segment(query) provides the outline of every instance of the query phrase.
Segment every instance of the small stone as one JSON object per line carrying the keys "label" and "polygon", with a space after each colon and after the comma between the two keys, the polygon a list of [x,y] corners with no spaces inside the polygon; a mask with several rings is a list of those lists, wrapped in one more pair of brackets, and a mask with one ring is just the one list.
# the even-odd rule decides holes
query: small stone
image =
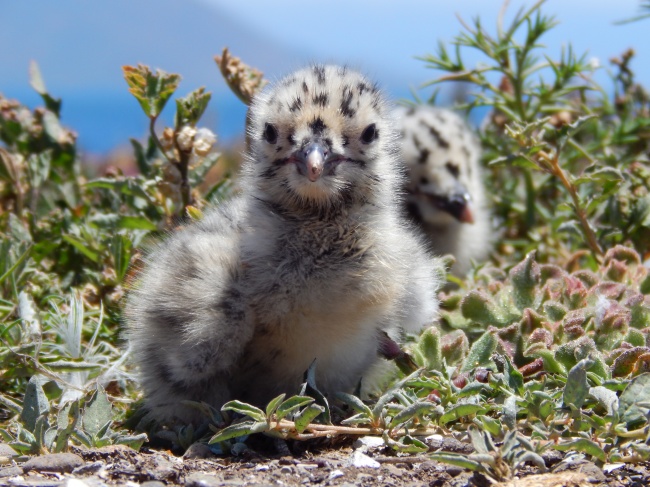
{"label": "small stone", "polygon": [[75,468],[72,473],[75,474],[90,474],[95,473],[99,471],[105,467],[105,463],[101,461],[97,461]]}
{"label": "small stone", "polygon": [[0,443],[0,458],[5,457],[10,458],[15,457],[20,455],[9,445],[5,443]]}
{"label": "small stone", "polygon": [[67,479],[63,485],[65,486],[63,487],[89,487],[87,483],[82,480],[74,478],[69,478],[71,479]]}
{"label": "small stone", "polygon": [[263,464],[259,464],[255,466],[255,471],[268,471],[270,467],[267,465]]}
{"label": "small stone", "polygon": [[[100,478],[96,476],[90,476],[83,479],[87,486],[90,487],[107,487],[107,484]],[[104,470],[100,471],[104,473]],[[74,471],[73,474],[74,476]],[[125,487],[127,486],[122,486]]]}
{"label": "small stone", "polygon": [[331,480],[344,476],[344,472],[340,470],[336,469],[338,470],[334,470],[329,474],[328,479],[329,480]]}
{"label": "small stone", "polygon": [[11,467],[0,469],[0,478],[13,477],[21,475],[23,471],[22,467],[14,466],[16,467]]}
{"label": "small stone", "polygon": [[370,483],[374,481],[375,477],[372,475],[363,473],[359,473],[356,478],[355,480],[356,480],[357,485],[361,485],[365,483]]}
{"label": "small stone", "polygon": [[85,464],[80,456],[70,453],[53,453],[32,458],[23,464],[23,470],[27,472],[32,470],[49,472],[68,473],[72,472],[76,468]]}
{"label": "small stone", "polygon": [[64,483],[60,480],[40,478],[34,479],[25,479],[20,476],[8,478],[6,484],[3,483],[2,485],[8,485],[14,487],[63,487]]}
{"label": "small stone", "polygon": [[292,474],[293,472],[293,470],[291,466],[284,466],[280,469],[280,473],[285,474]]}
{"label": "small stone", "polygon": [[595,464],[589,461],[581,459],[577,459],[573,461],[566,459],[562,462],[552,471],[556,473],[567,471],[573,471],[581,473],[585,475],[591,483],[606,482],[607,479],[603,471]]}
{"label": "small stone", "polygon": [[140,487],[166,487],[166,485],[164,482],[152,480],[150,480],[144,482],[140,484]]}
{"label": "small stone", "polygon": [[606,473],[610,473],[615,470],[616,470],[625,466],[625,463],[608,463],[603,466],[603,471]]}
{"label": "small stone", "polygon": [[359,468],[365,467],[372,468],[380,468],[381,465],[376,461],[371,458],[360,451],[356,449],[348,459],[348,465]]}
{"label": "small stone", "polygon": [[185,487],[216,487],[222,485],[222,482],[214,476],[202,473],[195,472],[189,475],[185,478]]}
{"label": "small stone", "polygon": [[356,440],[353,444],[353,447],[357,449],[362,449],[366,450],[375,448],[379,448],[385,446],[385,442],[384,442],[383,438],[375,436],[366,436]]}
{"label": "small stone", "polygon": [[210,447],[206,444],[197,442],[192,444],[187,450],[184,454],[182,458],[185,460],[190,459],[203,459],[212,458],[215,456]]}
{"label": "small stone", "polygon": [[388,473],[395,477],[401,478],[404,472],[400,469],[398,468],[394,465],[389,464],[385,464],[382,469],[383,470]]}

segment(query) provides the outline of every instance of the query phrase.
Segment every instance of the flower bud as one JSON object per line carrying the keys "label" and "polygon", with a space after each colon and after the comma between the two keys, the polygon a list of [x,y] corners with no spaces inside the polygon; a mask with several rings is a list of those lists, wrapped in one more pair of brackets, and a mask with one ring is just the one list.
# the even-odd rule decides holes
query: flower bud
{"label": "flower bud", "polygon": [[195,153],[199,156],[206,156],[212,148],[216,141],[217,140],[215,134],[207,128],[199,128],[196,132],[193,145]]}
{"label": "flower bud", "polygon": [[182,128],[177,134],[176,139],[179,149],[183,151],[190,151],[193,146],[193,140],[195,135],[197,131],[194,127],[187,125]]}

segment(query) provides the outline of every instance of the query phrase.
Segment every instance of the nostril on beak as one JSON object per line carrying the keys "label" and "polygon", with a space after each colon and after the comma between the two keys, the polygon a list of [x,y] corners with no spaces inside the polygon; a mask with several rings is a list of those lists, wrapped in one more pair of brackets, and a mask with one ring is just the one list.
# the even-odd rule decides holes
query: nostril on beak
{"label": "nostril on beak", "polygon": [[304,175],[312,182],[314,182],[319,179],[323,171],[324,164],[327,151],[320,143],[311,143],[300,153],[298,168],[300,172]]}

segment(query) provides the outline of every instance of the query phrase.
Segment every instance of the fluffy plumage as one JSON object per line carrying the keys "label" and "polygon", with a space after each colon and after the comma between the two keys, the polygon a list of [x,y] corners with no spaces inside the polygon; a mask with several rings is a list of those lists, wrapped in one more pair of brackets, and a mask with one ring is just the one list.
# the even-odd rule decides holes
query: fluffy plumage
{"label": "fluffy plumage", "polygon": [[138,284],[129,297],[126,310],[129,337],[139,366],[151,418],[164,422],[201,420],[182,400],[204,401],[216,407],[235,397],[261,406],[280,392],[296,393],[305,371],[315,359],[317,384],[327,393],[352,390],[377,359],[384,330],[395,339],[404,331],[416,331],[433,320],[437,310],[438,271],[411,227],[401,217],[399,189],[402,185],[391,112],[377,87],[357,72],[334,66],[314,66],[291,74],[266,89],[252,101],[248,126],[248,146],[240,196],[207,213],[203,220],[173,235],[149,256]]}
{"label": "fluffy plumage", "polygon": [[492,245],[493,234],[479,161],[481,148],[476,136],[461,117],[450,110],[426,105],[399,109],[397,115],[401,132],[402,155],[408,171],[407,196],[406,201],[408,214],[421,226],[428,238],[435,254],[453,254],[456,260],[451,272],[462,277],[469,270],[472,260],[479,262],[487,258]]}

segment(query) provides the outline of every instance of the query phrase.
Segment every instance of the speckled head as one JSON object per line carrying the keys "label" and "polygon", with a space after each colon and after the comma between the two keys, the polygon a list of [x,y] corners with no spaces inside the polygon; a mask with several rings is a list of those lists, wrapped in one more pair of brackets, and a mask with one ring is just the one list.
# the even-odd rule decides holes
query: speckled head
{"label": "speckled head", "polygon": [[415,205],[419,217],[432,224],[443,226],[455,223],[473,223],[473,206],[483,205],[482,192],[474,189],[482,187],[479,163],[480,151],[480,143],[474,134],[461,117],[449,110],[424,105],[422,106],[399,109],[396,114],[402,129],[402,153],[409,175],[409,181],[407,187],[409,204]]}
{"label": "speckled head", "polygon": [[316,65],[293,73],[270,86],[252,101],[248,128],[249,146],[249,168],[263,197],[285,206],[326,206],[356,196],[367,198],[367,192],[394,163],[395,141],[392,125],[392,114],[377,86],[357,72],[344,67]]}

